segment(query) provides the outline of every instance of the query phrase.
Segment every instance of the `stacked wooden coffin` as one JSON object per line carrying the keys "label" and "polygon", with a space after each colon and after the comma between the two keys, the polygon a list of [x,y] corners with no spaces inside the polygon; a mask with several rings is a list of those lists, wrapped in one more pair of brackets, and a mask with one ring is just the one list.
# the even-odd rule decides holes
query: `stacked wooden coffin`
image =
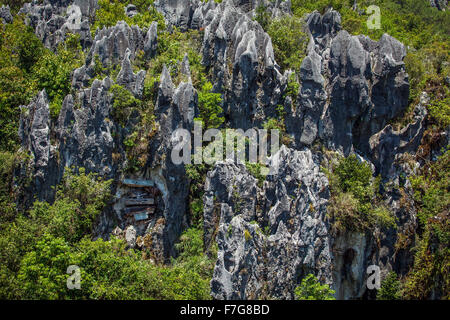
{"label": "stacked wooden coffin", "polygon": [[145,180],[141,180],[123,179],[122,184],[130,190],[126,195],[124,201],[125,207],[124,212],[126,218],[132,218],[136,222],[145,222],[150,219],[155,212],[156,208],[156,203],[155,199],[159,191],[154,185],[151,181]]}

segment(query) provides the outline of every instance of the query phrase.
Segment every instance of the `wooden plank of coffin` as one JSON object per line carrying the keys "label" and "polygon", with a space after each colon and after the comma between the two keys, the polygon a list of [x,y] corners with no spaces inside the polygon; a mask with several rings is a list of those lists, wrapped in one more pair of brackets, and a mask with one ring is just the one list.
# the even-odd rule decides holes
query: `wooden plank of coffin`
{"label": "wooden plank of coffin", "polygon": [[155,208],[153,207],[128,207],[130,208],[125,208],[125,215],[129,215],[138,212],[144,212],[144,211],[150,214],[152,214],[155,212]]}
{"label": "wooden plank of coffin", "polygon": [[154,202],[154,198],[144,198],[138,199],[129,198],[125,199],[125,206],[139,206],[154,205],[155,201]]}
{"label": "wooden plank of coffin", "polygon": [[148,219],[148,215],[147,211],[143,211],[145,212],[139,212],[134,214],[135,221],[139,221],[146,220]]}
{"label": "wooden plank of coffin", "polygon": [[137,207],[128,207],[124,209],[125,213],[130,213],[141,212],[147,210],[147,207],[143,207],[139,206]]}
{"label": "wooden plank of coffin", "polygon": [[154,186],[154,182],[153,181],[145,180],[126,179],[125,179],[121,181],[121,183],[129,187],[142,188],[148,187],[152,187]]}

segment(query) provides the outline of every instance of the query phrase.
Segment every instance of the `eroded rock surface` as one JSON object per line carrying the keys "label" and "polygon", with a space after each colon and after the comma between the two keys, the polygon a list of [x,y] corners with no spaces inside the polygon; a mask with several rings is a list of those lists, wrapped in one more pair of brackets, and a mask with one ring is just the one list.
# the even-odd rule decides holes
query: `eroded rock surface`
{"label": "eroded rock surface", "polygon": [[323,282],[332,283],[330,237],[326,220],[326,206],[329,196],[327,179],[320,171],[318,161],[309,150],[297,151],[283,147],[273,159],[279,166],[278,174],[269,178],[262,188],[258,188],[256,179],[249,174],[244,166],[226,162],[219,164],[207,175],[204,216],[206,240],[217,228],[218,258],[211,284],[213,297],[219,299],[255,299],[259,297],[289,299],[293,299],[293,291],[301,278],[309,273],[315,273]]}
{"label": "eroded rock surface", "polygon": [[[290,13],[290,1],[242,0],[204,1],[158,0],[154,5],[164,16],[169,27],[178,26],[181,30],[198,29],[204,32],[202,47],[203,63],[210,73],[215,92],[222,93],[226,127],[245,129],[262,126],[267,119],[277,117],[277,106],[284,106],[286,112],[285,125],[293,143],[284,147],[270,160],[278,165],[278,173],[261,183],[249,173],[245,166],[227,161],[216,164],[207,175],[204,200],[204,242],[208,251],[217,242],[218,254],[211,285],[211,295],[217,299],[294,298],[294,290],[306,274],[313,273],[324,283],[330,284],[340,299],[360,298],[366,294],[365,279],[367,265],[380,264],[384,275],[391,270],[404,275],[411,264],[411,255],[407,254],[412,242],[399,249],[395,247],[400,234],[412,234],[417,226],[410,185],[404,176],[413,173],[419,163],[404,160],[419,147],[425,127],[425,97],[417,107],[414,121],[399,131],[387,124],[405,111],[408,101],[409,84],[403,61],[406,51],[400,42],[385,33],[378,42],[363,36],[353,36],[342,29],[340,13],[330,9],[323,15],[313,11],[306,19],[305,30],[310,39],[306,56],[298,74],[300,89],[296,100],[284,96],[291,70],[282,70],[276,61],[270,37],[253,18],[257,7],[264,3],[274,17]],[[124,140],[134,132],[140,113],[134,112],[123,123],[114,117],[111,87],[116,84],[123,86],[136,98],[142,98],[146,71],[132,67],[136,57],[151,59],[157,55],[158,32],[156,21],[146,30],[122,21],[111,27],[96,31],[92,40],[89,22],[97,7],[97,0],[53,1],[27,3],[21,10],[28,18],[28,23],[47,47],[55,49],[69,31],[79,33],[87,55],[84,65],[72,73],[72,93],[65,98],[58,119],[51,119],[48,98],[44,90],[27,106],[22,106],[20,130],[22,149],[31,156],[26,166],[31,172],[28,203],[36,195],[38,199],[52,201],[55,186],[60,182],[66,167],[82,167],[114,181],[112,192],[119,198],[125,190],[120,184],[127,162]],[[168,69],[164,67],[157,86],[154,113],[156,130],[148,145],[146,166],[130,177],[153,182],[160,192],[155,214],[145,226],[127,225],[117,201],[104,212],[95,231],[96,236],[108,237],[114,229],[134,248],[149,242],[154,261],[166,262],[176,254],[174,246],[180,235],[189,225],[189,182],[184,165],[174,165],[170,154],[179,141],[171,133],[180,128],[192,130],[194,118],[199,114],[197,93],[192,83],[188,55],[179,63],[186,80],[175,86]],[[332,233],[326,214],[330,196],[329,183],[320,168],[324,155],[315,148],[318,144],[346,155],[358,151],[361,161],[367,161],[383,179],[383,201],[397,216],[397,231],[392,228],[377,235],[350,233],[344,235]],[[71,5],[77,5],[81,13],[80,29],[74,30],[67,13]],[[2,6],[0,14],[3,24],[11,22],[8,8]],[[127,16],[135,15],[135,6],[125,8]],[[99,63],[105,74],[96,74]]]}

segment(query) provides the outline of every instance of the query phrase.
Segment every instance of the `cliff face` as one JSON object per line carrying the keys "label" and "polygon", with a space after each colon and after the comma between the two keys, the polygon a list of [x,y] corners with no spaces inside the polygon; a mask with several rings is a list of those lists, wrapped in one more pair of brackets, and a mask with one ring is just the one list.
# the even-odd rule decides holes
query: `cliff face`
{"label": "cliff face", "polygon": [[[412,172],[417,164],[405,164],[398,161],[404,153],[416,151],[423,135],[426,110],[422,104],[417,106],[414,122],[396,132],[388,123],[404,112],[408,104],[409,84],[403,61],[406,51],[402,43],[386,34],[377,42],[365,36],[353,36],[342,29],[339,12],[331,10],[322,15],[315,11],[307,17],[308,49],[300,71],[300,91],[295,102],[284,96],[290,72],[282,73],[275,59],[271,39],[251,16],[260,1],[223,0],[220,4],[210,1],[158,0],[154,5],[164,16],[168,25],[176,26],[183,30],[204,29],[202,44],[203,63],[210,72],[215,91],[222,93],[227,127],[245,129],[262,126],[265,120],[276,115],[278,105],[284,106],[286,131],[294,143],[284,147],[270,160],[278,165],[278,173],[260,185],[244,166],[226,161],[218,163],[207,173],[204,201],[204,239],[207,247],[217,240],[218,254],[211,286],[212,297],[219,299],[245,299],[267,297],[292,299],[294,290],[303,276],[313,273],[334,288],[338,299],[360,298],[366,293],[366,267],[373,264],[380,265],[384,274],[391,270],[404,275],[413,259],[403,251],[394,249],[399,232],[416,228],[416,219],[413,207],[407,210],[397,188],[403,173]],[[170,156],[176,143],[171,134],[178,128],[192,129],[194,119],[198,114],[198,98],[189,76],[189,60],[182,61],[187,80],[175,86],[168,71],[165,67],[159,80],[155,110],[155,121],[158,129],[148,145],[146,167],[132,174],[124,174],[125,161],[114,159],[114,153],[126,158],[123,139],[133,131],[138,119],[131,116],[123,126],[113,120],[113,103],[109,88],[118,83],[139,99],[143,93],[146,70],[134,70],[132,64],[141,50],[148,59],[155,56],[158,38],[156,24],[144,29],[119,21],[115,26],[98,30],[92,38],[89,22],[97,7],[96,0],[55,1],[47,0],[42,4],[32,2],[21,9],[45,46],[54,49],[71,27],[65,13],[71,3],[81,8],[81,28],[75,31],[81,35],[81,43],[88,53],[84,65],[72,73],[72,93],[65,98],[58,119],[51,119],[47,95],[44,90],[27,106],[22,107],[20,134],[23,149],[32,155],[29,165],[34,176],[25,201],[34,198],[51,201],[54,196],[52,187],[61,180],[65,167],[83,167],[115,181],[116,202],[102,216],[96,231],[97,236],[107,237],[116,226],[125,229],[128,224],[118,203],[125,188],[118,182],[126,178],[152,181],[161,192],[156,213],[144,228],[135,225],[139,235],[151,238],[151,249],[158,260],[165,261],[175,254],[174,244],[188,225],[188,208],[189,182],[184,165],[173,165]],[[394,211],[397,218],[397,230],[339,234],[332,232],[326,213],[330,197],[329,182],[320,167],[325,155],[314,146],[319,143],[346,156],[357,151],[373,168],[374,173],[394,185],[382,191],[385,204]],[[96,56],[103,65],[116,64],[121,68],[115,81],[109,75],[102,80],[95,79]],[[273,17],[290,13],[290,1],[270,1],[268,7]],[[0,15],[6,23],[11,19],[3,8]],[[405,193],[412,193],[406,182]]]}

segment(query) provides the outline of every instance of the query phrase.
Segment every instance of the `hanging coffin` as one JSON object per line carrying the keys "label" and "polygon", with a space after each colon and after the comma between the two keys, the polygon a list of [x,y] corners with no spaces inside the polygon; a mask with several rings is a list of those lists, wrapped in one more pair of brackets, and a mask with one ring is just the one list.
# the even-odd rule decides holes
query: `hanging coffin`
{"label": "hanging coffin", "polygon": [[139,206],[154,205],[155,203],[154,198],[136,199],[138,198],[128,198],[126,199],[125,200],[125,206]]}
{"label": "hanging coffin", "polygon": [[147,220],[148,218],[148,214],[145,210],[145,212],[141,212],[134,214],[135,221],[140,221]]}
{"label": "hanging coffin", "polygon": [[154,185],[153,181],[147,180],[142,180],[128,179],[124,179],[121,181],[123,185],[125,185],[129,187],[140,188],[153,187]]}

